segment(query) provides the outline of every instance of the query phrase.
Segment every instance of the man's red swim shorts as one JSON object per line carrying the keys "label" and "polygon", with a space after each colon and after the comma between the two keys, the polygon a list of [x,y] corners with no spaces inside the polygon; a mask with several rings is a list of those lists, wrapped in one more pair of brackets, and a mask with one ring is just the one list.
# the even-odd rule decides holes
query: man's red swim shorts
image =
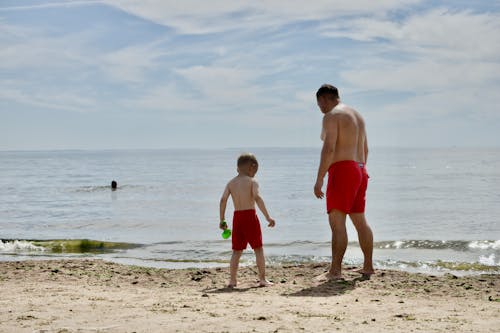
{"label": "man's red swim shorts", "polygon": [[249,243],[253,250],[262,247],[262,236],[259,219],[257,217],[255,209],[246,210],[234,211],[233,221],[232,240],[232,249],[236,251],[240,251],[246,249]]}
{"label": "man's red swim shorts", "polygon": [[327,208],[327,214],[333,209],[339,210],[347,214],[354,213],[363,213],[365,209],[366,193],[368,182],[368,176],[364,163],[347,160],[337,162],[331,165],[328,171],[329,175],[326,194]]}

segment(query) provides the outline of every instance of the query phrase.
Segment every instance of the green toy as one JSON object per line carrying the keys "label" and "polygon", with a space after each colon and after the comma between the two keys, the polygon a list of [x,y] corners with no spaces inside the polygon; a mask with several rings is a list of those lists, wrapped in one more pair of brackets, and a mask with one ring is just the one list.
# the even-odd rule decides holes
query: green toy
{"label": "green toy", "polygon": [[223,232],[222,233],[222,238],[224,239],[228,239],[231,235],[231,231],[228,227],[227,229],[227,225],[226,221],[222,221],[222,227],[224,227],[225,228]]}

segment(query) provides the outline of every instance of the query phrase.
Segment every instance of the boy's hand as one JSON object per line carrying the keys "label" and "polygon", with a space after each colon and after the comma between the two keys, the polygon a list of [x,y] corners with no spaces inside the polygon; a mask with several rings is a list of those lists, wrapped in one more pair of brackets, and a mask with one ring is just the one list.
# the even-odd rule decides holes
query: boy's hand
{"label": "boy's hand", "polygon": [[228,228],[227,225],[226,220],[225,222],[224,220],[220,222],[219,227],[221,230],[224,230]]}
{"label": "boy's hand", "polygon": [[268,226],[269,227],[274,227],[275,225],[275,220],[272,218],[270,217],[266,219],[269,223]]}

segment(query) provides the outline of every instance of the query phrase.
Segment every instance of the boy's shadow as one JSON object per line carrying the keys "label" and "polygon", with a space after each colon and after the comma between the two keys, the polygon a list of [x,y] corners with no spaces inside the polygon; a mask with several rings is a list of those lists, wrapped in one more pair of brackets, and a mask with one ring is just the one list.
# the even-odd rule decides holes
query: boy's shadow
{"label": "boy's shadow", "polygon": [[305,296],[322,297],[336,296],[341,295],[349,291],[354,290],[358,282],[369,280],[371,277],[364,275],[350,280],[335,280],[327,281],[315,286],[310,287],[291,293],[285,293],[281,296],[294,296],[301,297]]}
{"label": "boy's shadow", "polygon": [[250,290],[262,288],[264,288],[258,285],[250,285],[246,283],[244,283],[244,284],[237,287],[233,287],[233,288],[225,286],[226,287],[218,288],[207,288],[203,291],[206,293],[217,294],[227,293],[240,292],[246,292]]}
{"label": "boy's shadow", "polygon": [[257,286],[253,287],[240,287],[234,288],[224,287],[216,289],[205,289],[204,292],[210,294],[219,294],[228,293],[245,292],[253,289],[260,288]]}

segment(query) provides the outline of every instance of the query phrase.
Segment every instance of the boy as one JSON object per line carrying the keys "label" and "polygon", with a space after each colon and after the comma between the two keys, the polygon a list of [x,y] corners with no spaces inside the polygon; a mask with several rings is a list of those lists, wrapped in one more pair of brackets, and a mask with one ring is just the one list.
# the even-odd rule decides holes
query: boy
{"label": "boy", "polygon": [[268,213],[263,200],[260,195],[257,181],[253,178],[257,172],[258,168],[258,163],[256,157],[252,154],[243,154],[238,158],[237,165],[238,175],[228,182],[221,198],[220,203],[220,223],[219,227],[223,230],[227,228],[225,221],[225,213],[228,197],[231,195],[233,201],[234,209],[232,239],[232,248],[233,252],[230,263],[230,279],[228,287],[233,289],[237,284],[236,276],[240,258],[243,251],[249,243],[254,251],[259,274],[259,286],[265,287],[273,284],[265,279],[265,262],[262,244],[262,235],[260,227],[260,223],[256,214],[255,207],[255,202],[268,222],[268,227],[274,227],[275,222]]}

